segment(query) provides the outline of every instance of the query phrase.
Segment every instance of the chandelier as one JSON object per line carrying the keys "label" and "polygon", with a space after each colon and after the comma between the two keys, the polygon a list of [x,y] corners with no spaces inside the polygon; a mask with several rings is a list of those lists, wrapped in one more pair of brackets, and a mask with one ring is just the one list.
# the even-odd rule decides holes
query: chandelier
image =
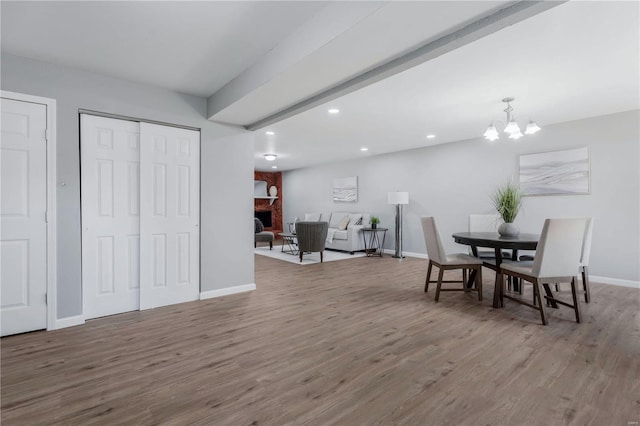
{"label": "chandelier", "polygon": [[[504,125],[504,132],[508,134],[509,139],[517,140],[523,136],[519,126],[517,123],[513,114],[513,109],[510,104],[515,99],[512,97],[508,97],[501,100],[507,104],[507,106],[504,110],[506,114],[506,125],[500,121],[493,121],[488,127],[483,136],[486,139],[492,141],[499,139],[499,133],[495,125],[496,122]],[[535,122],[531,121],[526,125],[525,134],[529,135],[534,134],[541,130],[541,129]]]}

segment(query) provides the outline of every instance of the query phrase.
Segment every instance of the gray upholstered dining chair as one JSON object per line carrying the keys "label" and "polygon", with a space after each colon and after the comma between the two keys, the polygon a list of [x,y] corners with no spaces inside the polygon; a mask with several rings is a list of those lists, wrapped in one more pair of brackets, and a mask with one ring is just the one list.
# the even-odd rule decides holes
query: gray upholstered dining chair
{"label": "gray upholstered dining chair", "polygon": [[[462,254],[455,254],[447,255],[444,250],[439,232],[434,217],[422,217],[421,219],[429,261],[424,291],[427,292],[430,282],[437,282],[435,301],[439,301],[440,291],[470,291],[471,289],[465,287],[465,280],[466,274],[463,273],[463,279],[460,281],[453,280],[443,281],[443,275],[445,270],[454,270],[459,269],[463,271],[468,270],[475,270],[475,289],[478,293],[478,300],[482,302],[482,260],[473,256]],[[442,283],[462,283],[462,288],[453,288],[441,289]],[[437,281],[431,281],[430,278],[433,266],[439,267],[439,273]]]}
{"label": "gray upholstered dining chair", "polygon": [[[580,314],[576,288],[577,284],[577,274],[580,263],[583,242],[587,222],[586,218],[573,218],[571,219],[546,219],[543,228],[540,239],[533,262],[512,262],[504,261],[500,266],[501,281],[500,300],[502,306],[504,297],[539,311],[543,325],[547,325],[548,321],[544,305],[541,298],[541,286],[562,282],[571,282],[573,305],[557,299],[550,292],[544,297],[548,300],[574,309],[576,322],[580,323]],[[522,279],[521,286],[525,281],[533,283],[536,305],[530,304],[520,299],[505,294],[505,275]]]}
{"label": "gray upholstered dining chair", "polygon": [[323,261],[323,253],[328,232],[328,222],[320,222],[300,221],[296,223],[296,234],[298,243],[300,262],[302,262],[304,252],[320,252],[320,256],[321,264]]}

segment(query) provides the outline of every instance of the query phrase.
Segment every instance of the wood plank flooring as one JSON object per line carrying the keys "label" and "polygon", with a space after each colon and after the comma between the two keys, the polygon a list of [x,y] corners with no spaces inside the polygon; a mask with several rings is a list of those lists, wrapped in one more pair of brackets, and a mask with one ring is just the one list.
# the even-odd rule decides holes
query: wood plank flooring
{"label": "wood plank flooring", "polygon": [[434,290],[423,292],[427,261],[415,259],[361,258],[303,267],[256,255],[257,291],[89,321],[86,325],[50,332],[37,332],[1,339],[1,419],[3,425],[58,424],[280,425],[287,424],[330,425],[637,425],[640,420],[640,290],[592,283],[592,304],[582,304],[584,323],[576,324],[571,308],[549,309],[550,326],[542,326],[537,312],[507,300],[505,309],[491,308],[493,274],[486,269],[484,302],[478,302],[475,293],[442,293],[440,303],[433,302]]}

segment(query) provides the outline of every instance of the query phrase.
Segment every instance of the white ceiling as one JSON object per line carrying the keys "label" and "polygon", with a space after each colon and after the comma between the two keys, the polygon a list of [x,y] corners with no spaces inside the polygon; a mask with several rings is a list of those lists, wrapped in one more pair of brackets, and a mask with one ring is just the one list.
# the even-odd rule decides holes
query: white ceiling
{"label": "white ceiling", "polygon": [[[185,2],[22,2],[2,1],[2,51],[209,98],[214,120],[247,125],[275,113],[488,14],[511,1],[338,2],[216,1]],[[257,170],[271,170],[272,164],[283,170],[478,137],[492,120],[504,119],[502,97],[515,96],[514,112],[522,126],[530,117],[542,125],[639,108],[639,2],[572,1],[531,17],[401,73],[255,132],[255,164]],[[261,156],[270,151],[279,155],[275,163],[268,163]],[[338,116],[327,115],[329,105],[342,109]],[[424,138],[429,132],[438,135],[433,141]],[[273,137],[265,135],[265,129],[277,132]],[[362,145],[370,149],[365,154],[359,150]]]}
{"label": "white ceiling", "polygon": [[[255,167],[259,170],[270,170],[275,162],[279,171],[461,140],[478,138],[478,143],[489,143],[480,137],[491,121],[505,119],[503,97],[512,96],[515,116],[522,128],[532,118],[544,129],[536,135],[526,136],[517,143],[535,143],[535,138],[544,134],[545,125],[640,108],[640,42],[639,6],[637,2],[570,2],[554,8],[420,65],[321,106],[312,109],[256,132]],[[278,154],[277,161],[268,162],[261,156],[269,151]],[[341,113],[335,116],[327,114],[328,107],[340,108]],[[273,130],[276,136],[266,136],[264,130]],[[433,140],[425,137],[430,133],[437,135]],[[508,143],[503,136],[497,143]],[[367,152],[359,151],[362,146],[369,148]]]}
{"label": "white ceiling", "polygon": [[205,97],[209,96],[268,52],[326,5],[326,2],[192,1],[2,1],[2,51],[9,53],[163,87],[180,92]]}

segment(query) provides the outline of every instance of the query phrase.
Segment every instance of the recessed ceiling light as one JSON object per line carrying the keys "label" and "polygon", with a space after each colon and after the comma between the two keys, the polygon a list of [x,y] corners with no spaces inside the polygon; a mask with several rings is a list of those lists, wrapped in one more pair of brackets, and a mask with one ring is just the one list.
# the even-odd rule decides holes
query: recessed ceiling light
{"label": "recessed ceiling light", "polygon": [[265,154],[264,157],[267,161],[274,161],[277,157],[277,155],[275,154]]}
{"label": "recessed ceiling light", "polygon": [[425,137],[427,137],[427,139],[432,139],[436,137],[436,135],[434,134],[429,134]]}
{"label": "recessed ceiling light", "polygon": [[274,165],[273,167],[272,165],[272,169],[277,169],[278,167]]}
{"label": "recessed ceiling light", "polygon": [[265,134],[271,136],[275,135],[275,132],[273,131],[266,131]]}
{"label": "recessed ceiling light", "polygon": [[332,109],[328,109],[328,113],[331,114],[337,114],[341,111],[339,109],[335,108],[330,108]]}
{"label": "recessed ceiling light", "polygon": [[363,147],[359,149],[364,152],[364,151],[368,151],[368,148],[367,147]]}

